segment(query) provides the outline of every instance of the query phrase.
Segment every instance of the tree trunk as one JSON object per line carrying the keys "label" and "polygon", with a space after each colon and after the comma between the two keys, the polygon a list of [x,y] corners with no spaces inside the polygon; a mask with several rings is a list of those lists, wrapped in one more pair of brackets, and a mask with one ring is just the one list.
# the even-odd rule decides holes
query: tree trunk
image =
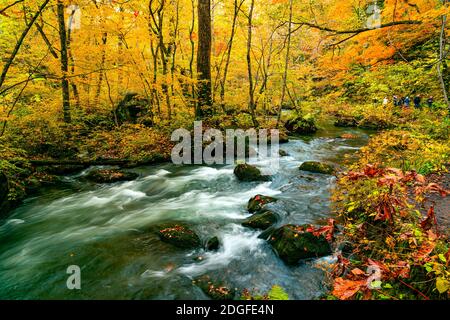
{"label": "tree trunk", "polygon": [[211,49],[212,45],[211,30],[211,0],[199,0],[198,7],[198,31],[199,39],[197,57],[197,65],[198,79],[200,82],[198,85],[198,106],[196,114],[197,119],[205,115],[205,107],[212,107],[212,95],[211,72]]}
{"label": "tree trunk", "polygon": [[284,102],[286,94],[287,86],[287,81],[289,65],[290,54],[291,40],[292,27],[293,11],[293,0],[290,0],[289,5],[289,23],[288,27],[287,44],[285,62],[285,67],[283,77],[282,95],[278,111],[277,122],[277,127],[278,129],[280,123],[282,111],[282,109]]}
{"label": "tree trunk", "polygon": [[[442,25],[440,34],[439,45],[440,50],[439,53],[439,60],[437,66],[438,75],[443,94],[443,98],[450,113],[450,103],[447,91],[445,80],[443,74],[444,65],[444,61],[446,58],[446,32],[447,16],[443,14],[442,19]],[[448,0],[443,0],[443,5],[446,6]]]}
{"label": "tree trunk", "polygon": [[238,0],[234,0],[234,12],[232,25],[230,38],[228,43],[226,55],[226,60],[224,68],[224,72],[223,77],[221,83],[221,88],[220,95],[221,103],[223,106],[224,102],[226,83],[228,72],[230,62],[233,43],[236,31],[237,20],[240,9],[242,6],[244,2],[244,0],[240,0],[240,2],[238,5]]}
{"label": "tree trunk", "polygon": [[70,101],[69,82],[67,78],[68,70],[68,62],[67,41],[64,12],[65,8],[63,2],[60,0],[58,0],[57,5],[57,12],[58,18],[59,32],[61,51],[60,57],[62,77],[61,84],[62,88],[63,106],[63,112],[64,122],[69,123],[71,122],[70,105]]}
{"label": "tree trunk", "polygon": [[258,127],[258,123],[256,119],[255,110],[254,88],[253,79],[252,63],[251,56],[252,40],[253,14],[255,1],[253,0],[251,2],[248,18],[248,28],[247,51],[247,65],[248,69],[249,87],[249,108],[253,123],[255,127]]}
{"label": "tree trunk", "polygon": [[[189,70],[191,79],[194,80],[194,72],[193,68],[195,56],[195,43],[193,37],[194,32],[195,28],[195,0],[191,0],[192,8],[192,17],[191,24],[189,32],[190,34],[191,54],[189,64]],[[196,94],[194,82],[192,82],[191,89],[191,97],[195,112],[197,115],[197,109]]]}
{"label": "tree trunk", "polygon": [[[76,10],[72,10],[72,11],[69,17],[69,21],[67,29],[67,46],[68,56],[70,63],[70,68],[72,77],[75,73],[75,60],[73,56],[73,53],[71,49],[72,37],[73,21]],[[76,103],[76,106],[79,110],[81,103],[77,85],[74,79],[72,78],[70,82],[75,99]]]}

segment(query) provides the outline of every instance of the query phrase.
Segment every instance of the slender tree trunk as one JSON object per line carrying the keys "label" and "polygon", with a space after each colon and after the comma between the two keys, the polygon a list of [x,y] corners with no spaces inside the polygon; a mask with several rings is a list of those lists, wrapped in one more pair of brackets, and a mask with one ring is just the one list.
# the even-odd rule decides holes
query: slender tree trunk
{"label": "slender tree trunk", "polygon": [[172,50],[171,72],[171,93],[172,97],[174,96],[175,92],[174,85],[175,81],[176,63],[176,57],[178,48],[177,43],[177,39],[179,31],[179,0],[175,0],[177,1],[172,1],[172,5],[174,6],[175,10],[175,19],[173,22],[173,29]]}
{"label": "slender tree trunk", "polygon": [[[191,54],[189,64],[189,70],[191,79],[194,80],[194,69],[193,69],[195,54],[195,43],[193,37],[194,32],[195,28],[195,0],[191,0],[192,8],[192,17],[190,29],[190,31],[189,29],[190,34]],[[197,106],[196,97],[195,86],[193,82],[192,81],[191,90],[191,97],[194,109],[196,114],[197,114]]]}
{"label": "slender tree trunk", "polygon": [[285,67],[283,76],[282,93],[281,99],[278,111],[277,120],[277,127],[279,127],[280,121],[281,119],[282,109],[284,102],[286,94],[287,86],[287,81],[289,65],[290,54],[291,40],[292,27],[293,11],[293,0],[289,0],[289,23],[288,27],[287,44],[285,62]]}
{"label": "slender tree trunk", "polygon": [[95,94],[94,101],[95,105],[98,105],[100,100],[101,91],[103,80],[104,75],[104,71],[103,71],[106,59],[106,48],[108,32],[104,32],[102,35],[102,49],[101,54],[100,71],[98,76],[98,80]]}
{"label": "slender tree trunk", "polygon": [[233,43],[236,31],[237,20],[240,9],[242,6],[244,2],[244,0],[240,0],[240,2],[238,5],[238,0],[234,0],[234,12],[232,25],[230,38],[228,43],[226,55],[226,64],[225,62],[223,77],[221,81],[220,96],[221,103],[223,106],[225,96],[226,84],[231,55]]}
{"label": "slender tree trunk", "polygon": [[168,51],[164,43],[163,29],[164,23],[163,25],[164,19],[164,12],[163,12],[165,4],[165,0],[162,0],[160,7],[157,14],[158,16],[158,35],[159,43],[160,57],[162,64],[163,81],[162,86],[162,90],[165,96],[167,109],[168,113],[168,119],[171,120],[172,116],[171,98],[169,91],[169,87],[167,83],[168,67],[168,63],[167,59],[168,55]]}
{"label": "slender tree trunk", "polygon": [[45,0],[39,8],[31,20],[30,20],[25,29],[18,40],[14,49],[3,68],[2,72],[0,76],[0,88],[1,88],[6,78],[6,76],[14,60],[28,33],[37,19],[41,14],[47,5],[50,1],[51,0]]}
{"label": "slender tree trunk", "polygon": [[252,0],[251,3],[248,18],[248,28],[247,51],[247,60],[249,87],[249,108],[254,126],[258,128],[258,123],[256,118],[255,111],[256,105],[255,107],[254,89],[253,76],[252,65],[251,52],[252,46],[252,42],[253,14],[254,10],[255,0]]}
{"label": "slender tree trunk", "polygon": [[[67,48],[68,56],[70,63],[70,67],[71,75],[75,75],[75,61],[71,47],[72,43],[72,35],[73,23],[74,15],[77,11],[73,9],[69,17],[69,21],[67,29]],[[77,108],[79,109],[81,104],[80,98],[77,86],[74,79],[72,78],[70,82],[75,99]]]}
{"label": "slender tree trunk", "polygon": [[67,40],[64,12],[65,8],[63,2],[60,0],[58,0],[57,5],[57,14],[58,18],[59,32],[61,51],[60,57],[62,77],[61,84],[62,88],[63,106],[63,112],[64,122],[69,123],[71,122],[70,103],[70,99],[69,82],[67,78],[68,70],[68,63]]}
{"label": "slender tree trunk", "polygon": [[[440,51],[439,52],[439,60],[437,66],[438,75],[443,94],[444,101],[447,105],[449,111],[450,113],[450,103],[449,99],[446,85],[445,80],[443,74],[444,65],[444,61],[446,58],[446,46],[447,42],[446,37],[446,32],[447,16],[443,14],[442,19],[442,24],[439,42]],[[447,0],[443,0],[443,5],[446,6],[447,4]]]}
{"label": "slender tree trunk", "polygon": [[212,107],[212,94],[211,71],[211,51],[212,47],[211,40],[212,42],[211,17],[211,0],[199,0],[198,7],[198,33],[199,37],[197,57],[197,68],[199,84],[198,85],[198,106],[196,114],[197,119],[205,115],[205,107]]}

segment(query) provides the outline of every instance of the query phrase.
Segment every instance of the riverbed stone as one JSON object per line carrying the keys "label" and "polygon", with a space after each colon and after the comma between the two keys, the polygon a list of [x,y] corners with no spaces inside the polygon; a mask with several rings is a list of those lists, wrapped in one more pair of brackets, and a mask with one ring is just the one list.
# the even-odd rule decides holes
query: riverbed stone
{"label": "riverbed stone", "polygon": [[358,121],[355,117],[351,116],[349,116],[339,115],[339,117],[338,115],[334,124],[337,127],[345,128],[356,127],[358,126]]}
{"label": "riverbed stone", "polygon": [[257,195],[249,200],[247,208],[250,213],[255,213],[262,210],[264,206],[270,203],[273,203],[278,201],[278,199],[268,196],[261,195]]}
{"label": "riverbed stone", "polygon": [[213,300],[228,301],[233,300],[236,294],[236,290],[218,281],[214,281],[209,275],[205,275],[200,277],[193,280],[193,284],[197,286],[208,296]]}
{"label": "riverbed stone", "polygon": [[289,154],[284,150],[280,149],[279,152],[280,157],[287,157]]}
{"label": "riverbed stone", "polygon": [[92,171],[87,174],[86,179],[98,183],[111,183],[127,181],[131,181],[136,179],[140,176],[137,173],[129,172],[117,169],[104,169],[100,170],[96,170]]}
{"label": "riverbed stone", "polygon": [[320,162],[312,161],[306,161],[308,162],[304,162],[300,167],[300,170],[303,171],[311,172],[312,173],[327,174],[332,175],[335,171],[334,167],[328,164]]}
{"label": "riverbed stone", "polygon": [[309,116],[299,116],[301,115],[290,118],[286,121],[285,126],[286,130],[293,133],[300,134],[312,134],[318,131],[318,127],[317,127],[313,118]]}
{"label": "riverbed stone", "polygon": [[170,244],[176,247],[184,249],[192,249],[197,248],[201,246],[201,242],[199,236],[187,226],[180,224],[174,224],[170,225],[166,225],[158,231],[158,235],[162,241]]}
{"label": "riverbed stone", "polygon": [[279,218],[279,216],[275,213],[271,211],[267,210],[262,212],[254,214],[254,215],[245,220],[242,224],[245,228],[246,227],[254,229],[266,230],[267,229],[278,222]]}
{"label": "riverbed stone", "polygon": [[241,181],[247,182],[260,181],[268,181],[270,177],[266,176],[263,176],[261,172],[257,167],[247,164],[241,164],[237,165],[234,171],[235,176]]}
{"label": "riverbed stone", "polygon": [[297,225],[286,225],[272,232],[269,242],[274,250],[285,263],[289,265],[296,265],[301,259],[317,258],[330,255],[332,251],[329,243],[323,235],[316,236],[312,233],[307,231],[308,225],[301,226]]}
{"label": "riverbed stone", "polygon": [[206,243],[206,250],[210,251],[214,251],[218,250],[220,246],[220,242],[218,238],[219,237],[211,237]]}

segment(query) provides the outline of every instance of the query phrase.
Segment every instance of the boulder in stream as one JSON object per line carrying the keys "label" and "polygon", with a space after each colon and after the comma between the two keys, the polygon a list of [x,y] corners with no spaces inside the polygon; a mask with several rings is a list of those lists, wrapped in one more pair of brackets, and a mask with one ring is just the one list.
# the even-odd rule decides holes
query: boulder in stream
{"label": "boulder in stream", "polygon": [[242,224],[244,227],[255,229],[265,230],[269,228],[273,225],[277,223],[279,219],[279,216],[275,213],[271,211],[267,210],[266,211],[260,212],[255,214],[249,218],[245,220]]}
{"label": "boulder in stream", "polygon": [[171,224],[173,225],[168,225],[158,231],[158,235],[162,241],[183,249],[192,249],[200,247],[201,243],[200,239],[197,234],[186,226],[179,224]]}
{"label": "boulder in stream", "polygon": [[260,181],[268,181],[270,177],[262,175],[261,171],[256,167],[248,164],[240,164],[238,165],[237,165],[234,171],[235,176],[241,181],[247,182]]}
{"label": "boulder in stream", "polygon": [[136,179],[140,176],[137,173],[129,172],[117,169],[104,169],[100,170],[96,170],[92,171],[87,174],[86,179],[98,183],[111,183],[127,181],[131,181]]}
{"label": "boulder in stream", "polygon": [[273,203],[278,201],[278,199],[272,197],[261,195],[256,195],[256,196],[252,198],[249,200],[247,208],[250,213],[254,213],[262,210],[266,204]]}
{"label": "boulder in stream", "polygon": [[328,164],[319,162],[311,161],[307,161],[302,164],[299,169],[302,171],[307,171],[307,172],[323,174],[327,174],[332,175],[335,171],[334,167]]}
{"label": "boulder in stream", "polygon": [[206,250],[211,251],[215,251],[219,249],[220,243],[218,237],[214,237],[210,239],[206,242]]}
{"label": "boulder in stream", "polygon": [[235,289],[229,287],[221,283],[212,280],[210,276],[205,275],[200,277],[193,280],[193,284],[197,285],[207,296],[214,300],[229,301],[234,299],[236,293]]}
{"label": "boulder in stream", "polygon": [[301,259],[317,258],[330,255],[332,251],[329,243],[323,235],[317,236],[307,230],[309,226],[286,225],[272,232],[269,241],[274,250],[285,263],[289,265],[296,265]]}
{"label": "boulder in stream", "polygon": [[312,134],[318,131],[314,118],[312,116],[308,115],[304,116],[298,115],[293,117],[292,117],[286,121],[285,126],[286,130],[293,133],[300,134]]}

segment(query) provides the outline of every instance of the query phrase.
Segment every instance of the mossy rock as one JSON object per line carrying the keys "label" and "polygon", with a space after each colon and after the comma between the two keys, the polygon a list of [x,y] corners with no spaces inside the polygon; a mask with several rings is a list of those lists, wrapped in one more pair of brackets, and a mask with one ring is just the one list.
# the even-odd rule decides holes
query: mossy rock
{"label": "mossy rock", "polygon": [[309,116],[296,116],[286,121],[285,126],[286,130],[298,134],[312,134],[317,132],[318,131],[318,127],[317,127],[313,118]]}
{"label": "mossy rock", "polygon": [[9,191],[9,186],[7,176],[2,173],[0,173],[0,205],[7,200]]}
{"label": "mossy rock", "polygon": [[330,245],[324,236],[316,236],[310,232],[306,231],[310,226],[286,225],[273,232],[269,240],[269,242],[272,246],[274,250],[285,263],[289,265],[294,265],[303,259],[317,258],[329,255],[332,253]]}
{"label": "mossy rock", "polygon": [[224,301],[228,301],[233,300],[236,294],[235,289],[229,287],[223,284],[212,280],[209,276],[205,275],[200,277],[193,280],[193,284],[199,287],[209,297],[214,300]]}
{"label": "mossy rock", "polygon": [[218,238],[219,237],[214,237],[210,239],[206,242],[206,250],[210,251],[214,251],[218,250],[220,246],[220,242]]}
{"label": "mossy rock", "polygon": [[313,173],[326,174],[330,175],[335,173],[335,168],[332,166],[324,163],[312,161],[307,161],[302,164],[299,169],[302,171],[305,171]]}
{"label": "mossy rock", "polygon": [[287,157],[289,154],[284,150],[280,149],[279,152],[280,157]]}
{"label": "mossy rock", "polygon": [[337,127],[347,128],[348,127],[357,127],[358,125],[358,121],[355,117],[351,116],[345,116],[342,115],[338,116],[334,124]]}
{"label": "mossy rock", "polygon": [[136,173],[128,172],[116,169],[105,169],[101,170],[96,170],[89,172],[85,179],[98,183],[111,183],[127,181],[131,181],[136,179],[140,176]]}
{"label": "mossy rock", "polygon": [[249,200],[247,208],[250,213],[254,213],[262,210],[265,205],[271,203],[277,202],[279,200],[277,199],[272,197],[261,195],[257,195]]}
{"label": "mossy rock", "polygon": [[277,214],[267,210],[263,212],[259,213],[258,213],[247,219],[241,224],[245,227],[246,227],[254,229],[266,230],[267,229],[278,222],[279,218]]}
{"label": "mossy rock", "polygon": [[263,176],[261,172],[257,167],[247,164],[241,164],[237,165],[234,171],[235,176],[241,181],[247,182],[258,181],[268,181],[270,177],[266,176]]}
{"label": "mossy rock", "polygon": [[168,225],[158,231],[158,235],[162,241],[170,244],[179,248],[186,249],[192,249],[200,247],[201,243],[200,239],[197,234],[186,226],[179,224],[174,224],[172,225]]}
{"label": "mossy rock", "polygon": [[287,133],[283,131],[280,131],[279,136],[279,142],[280,144],[284,144],[289,142],[289,137]]}

